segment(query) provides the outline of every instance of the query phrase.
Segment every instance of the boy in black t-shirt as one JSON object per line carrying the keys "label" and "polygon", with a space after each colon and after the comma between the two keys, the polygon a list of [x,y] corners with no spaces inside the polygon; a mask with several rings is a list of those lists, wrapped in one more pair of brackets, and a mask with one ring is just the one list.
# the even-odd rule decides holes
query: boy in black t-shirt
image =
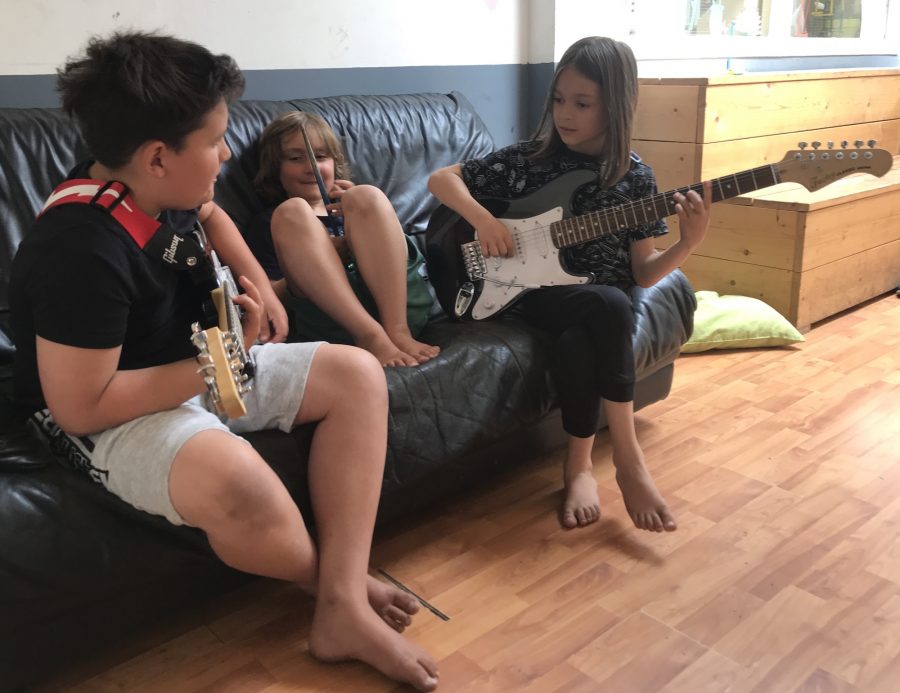
{"label": "boy in black t-shirt", "polygon": [[[77,437],[78,467],[133,506],[203,530],[220,559],[239,570],[296,582],[317,596],[309,638],[310,651],[322,660],[361,659],[396,679],[430,691],[437,685],[437,667],[428,655],[400,635],[418,606],[411,597],[367,576],[368,561],[386,448],[387,393],[382,368],[372,355],[354,347],[316,343],[282,344],[287,326],[286,313],[233,223],[212,200],[216,174],[231,154],[224,140],[230,101],[241,93],[244,79],[233,60],[188,42],[160,35],[127,33],[90,41],[85,56],[68,62],[58,75],[64,109],[76,119],[94,159],[74,169],[67,189],[89,190],[98,204],[62,204],[55,192],[17,252],[11,275],[12,316],[17,346],[16,385],[19,402],[46,429]],[[246,396],[247,416],[222,420],[212,412],[191,339],[191,323],[200,320],[204,289],[197,286],[191,271],[170,264],[181,248],[195,243],[193,230],[198,220],[219,258],[233,269],[246,293],[234,299],[244,309],[243,335],[253,354],[256,365],[252,391]],[[304,422],[317,422],[310,453],[309,484],[319,538],[315,544],[298,509],[274,472],[238,433],[264,428],[289,429]],[[164,254],[148,252],[159,238],[165,238]]]}

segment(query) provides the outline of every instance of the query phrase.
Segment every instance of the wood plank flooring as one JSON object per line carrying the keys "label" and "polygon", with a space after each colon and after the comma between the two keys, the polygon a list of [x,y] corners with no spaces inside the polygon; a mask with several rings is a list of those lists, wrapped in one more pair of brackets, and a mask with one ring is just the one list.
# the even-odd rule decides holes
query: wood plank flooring
{"label": "wood plank flooring", "polygon": [[[608,438],[600,434],[593,457],[604,511],[601,522],[585,530],[563,531],[558,524],[561,452],[547,456],[473,494],[411,519],[403,526],[378,533],[372,566],[386,570],[450,617],[447,622],[423,609],[407,633],[440,660],[441,691],[780,692],[900,692],[900,300],[890,294],[815,326],[797,347],[715,352],[680,357],[670,398],[638,412],[638,431],[650,468],[679,519],[679,531],[664,535],[645,534],[631,527],[614,480]],[[311,602],[292,586],[260,579],[200,614],[189,615],[115,654],[116,659],[72,672],[49,687],[56,690],[138,692],[394,691],[398,686],[361,664],[321,665],[306,652]]]}

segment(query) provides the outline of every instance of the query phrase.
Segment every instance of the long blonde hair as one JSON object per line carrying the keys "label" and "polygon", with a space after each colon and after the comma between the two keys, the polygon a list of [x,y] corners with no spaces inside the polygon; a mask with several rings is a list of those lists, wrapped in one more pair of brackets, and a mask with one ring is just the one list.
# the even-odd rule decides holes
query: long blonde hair
{"label": "long blonde hair", "polygon": [[607,129],[600,158],[604,164],[600,182],[603,187],[609,187],[623,178],[630,168],[631,136],[638,95],[637,65],[633,52],[627,44],[605,37],[587,37],[579,40],[567,49],[557,66],[548,93],[542,118],[533,136],[540,143],[536,152],[532,155],[532,159],[546,159],[555,157],[566,149],[553,123],[553,96],[561,72],[571,66],[585,77],[596,83],[600,88],[606,112]]}
{"label": "long blonde hair", "polygon": [[317,114],[301,111],[292,111],[280,115],[269,124],[262,133],[259,144],[259,170],[254,179],[254,184],[261,196],[269,203],[279,203],[285,200],[288,196],[281,183],[280,173],[283,156],[282,144],[285,138],[300,133],[303,128],[311,136],[314,131],[321,139],[329,156],[335,161],[335,178],[350,179],[350,172],[345,153],[338,137],[326,121]]}

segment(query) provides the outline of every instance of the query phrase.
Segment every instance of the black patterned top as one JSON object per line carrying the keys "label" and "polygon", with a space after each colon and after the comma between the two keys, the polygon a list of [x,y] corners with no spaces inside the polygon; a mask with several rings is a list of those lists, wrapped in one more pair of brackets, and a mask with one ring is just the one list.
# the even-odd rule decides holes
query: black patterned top
{"label": "black patterned top", "polygon": [[[527,196],[565,173],[578,169],[600,172],[602,164],[594,157],[567,150],[566,153],[551,160],[532,161],[527,156],[537,149],[537,141],[527,141],[505,147],[482,158],[464,161],[461,165],[463,179],[472,195],[477,198],[489,197],[507,199]],[[595,283],[618,285],[626,288],[635,285],[630,263],[630,246],[632,241],[663,235],[669,231],[664,219],[624,229],[561,251],[563,263],[573,272],[593,272]],[[575,216],[651,196],[658,191],[652,169],[632,153],[630,171],[611,188],[605,189],[592,182],[578,188],[572,197],[570,208]]]}

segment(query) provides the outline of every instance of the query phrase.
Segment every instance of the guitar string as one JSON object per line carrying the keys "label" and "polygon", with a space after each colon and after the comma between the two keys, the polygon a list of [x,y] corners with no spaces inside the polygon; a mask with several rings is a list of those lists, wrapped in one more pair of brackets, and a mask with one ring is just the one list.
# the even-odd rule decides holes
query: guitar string
{"label": "guitar string", "polygon": [[[555,221],[547,225],[511,232],[514,238],[526,243],[545,238],[550,230],[550,243],[559,249],[581,244],[641,223],[648,223],[675,214],[675,203],[672,197],[677,191],[683,194],[690,190],[700,193],[704,183],[697,183],[690,186],[675,189],[623,204]],[[778,182],[774,167],[769,165],[712,180],[713,186],[713,203],[725,199],[773,185]],[[576,219],[589,223],[593,229],[599,228],[600,232],[590,237],[582,239],[565,239],[565,243],[558,245],[554,243],[552,228],[555,223],[558,228],[573,224]],[[774,182],[757,183],[757,174],[767,174]],[[737,192],[725,194],[725,188],[730,188],[731,183],[723,185],[723,181],[733,181]],[[616,217],[621,217],[627,224],[619,224]],[[652,208],[654,214],[649,216],[645,211]],[[660,213],[659,208],[661,204],[666,213]],[[643,217],[643,221],[638,219],[638,212]],[[742,188],[748,183],[754,187]],[[629,213],[635,224],[629,222]],[[592,231],[582,228],[582,233]]]}
{"label": "guitar string", "polygon": [[[669,198],[677,192],[684,194],[689,190],[701,191],[704,183],[696,183],[689,186],[675,189],[612,207],[592,211],[585,214],[558,220],[547,225],[510,233],[524,243],[546,238],[549,228],[551,245],[559,249],[575,246],[641,223],[647,223],[675,214],[675,201]],[[764,188],[781,182],[774,165],[764,165],[759,167],[713,179],[713,203]],[[580,219],[590,223],[593,229],[580,228],[582,233],[588,231],[592,237],[566,239],[558,244],[554,242],[553,224],[559,230],[575,224],[575,219]],[[798,160],[795,155],[786,157],[781,163],[791,163]],[[730,190],[725,194],[725,187],[730,187],[729,181],[733,181],[737,192]],[[621,225],[616,219],[619,215],[626,223]],[[652,207],[654,215],[650,216],[645,212]],[[658,208],[661,203],[665,213],[661,213]],[[743,185],[748,183],[752,186],[745,190]],[[643,221],[638,220],[638,212],[643,217]],[[635,223],[629,222],[628,213]],[[841,175],[853,172],[852,168]],[[884,150],[861,150],[865,152]],[[563,236],[561,230],[556,238]],[[598,226],[601,232],[594,233]],[[757,181],[758,174],[763,182]]]}

